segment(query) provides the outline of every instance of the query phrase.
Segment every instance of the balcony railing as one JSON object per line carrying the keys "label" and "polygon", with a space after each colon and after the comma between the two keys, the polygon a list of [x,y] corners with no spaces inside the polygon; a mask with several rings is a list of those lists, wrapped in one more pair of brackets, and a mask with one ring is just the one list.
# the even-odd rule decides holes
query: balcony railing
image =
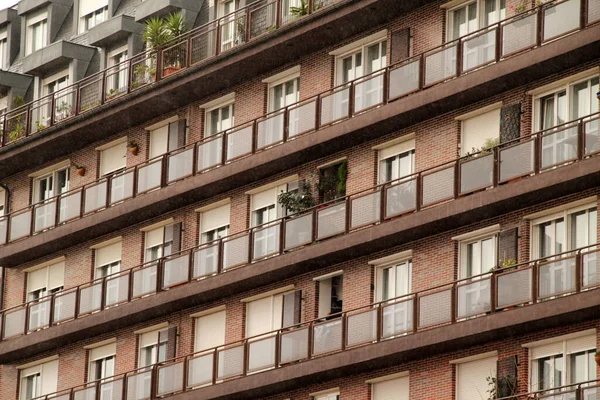
{"label": "balcony railing", "polygon": [[[226,272],[327,239],[380,223],[447,202],[475,192],[489,189],[600,154],[600,112],[577,120],[501,144],[489,150],[483,151],[338,199],[310,208],[305,211],[164,257],[160,259],[1,312],[5,328],[0,337],[4,339],[21,335],[84,316],[183,284]],[[114,192],[105,180],[66,196],[66,198],[89,199],[92,190],[101,192],[100,198],[107,203]],[[118,176],[124,182],[135,182],[137,167]],[[55,209],[62,201],[51,203],[52,216],[68,214],[68,207]],[[159,173],[147,173],[144,187],[148,190],[156,185],[151,182]],[[30,228],[32,211],[17,214],[11,218],[26,218],[25,226]],[[87,205],[86,201],[76,206],[76,211]],[[151,162],[142,168],[152,168]],[[32,318],[32,314],[44,316]],[[95,204],[90,210],[98,208]]]}
{"label": "balcony railing", "polygon": [[[263,118],[261,126],[252,125],[247,132],[230,133],[223,162],[287,140],[296,136],[353,116],[402,97],[495,63],[586,27],[600,20],[600,8],[595,0],[555,0],[502,21],[366,76],[326,92]],[[223,52],[230,50],[297,19],[285,7],[286,2],[279,0],[261,0],[191,31],[155,52],[148,51],[137,55],[122,63],[104,70],[57,92],[10,111],[0,118],[0,125],[3,129],[0,145],[5,146],[114,100],[183,70],[199,65]],[[308,14],[344,0],[309,0]],[[204,160],[208,167],[219,160]]]}
{"label": "balcony railing", "polygon": [[[600,288],[600,251],[595,244],[586,247],[545,258],[491,271],[487,273],[332,315],[327,317],[305,322],[188,355],[182,356],[106,380],[93,382],[73,389],[69,389],[40,399],[52,398],[62,400],[72,400],[92,398],[98,394],[101,399],[153,399],[198,388],[228,380],[313,359],[359,347],[416,333],[433,328],[452,324],[568,295]],[[589,392],[590,388],[576,386],[559,390],[565,397],[556,397],[562,399],[588,399],[588,397],[574,397]],[[546,398],[546,392],[539,392],[539,398]]]}

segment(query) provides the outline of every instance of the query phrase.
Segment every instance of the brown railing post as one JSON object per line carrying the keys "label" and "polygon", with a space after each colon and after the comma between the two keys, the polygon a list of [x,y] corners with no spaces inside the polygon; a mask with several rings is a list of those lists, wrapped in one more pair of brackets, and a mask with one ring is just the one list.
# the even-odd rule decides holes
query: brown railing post
{"label": "brown railing post", "polygon": [[285,232],[285,227],[284,220],[282,219],[278,222],[279,226],[279,250],[279,254],[283,254],[284,250]]}
{"label": "brown railing post", "polygon": [[502,31],[500,23],[498,23],[495,29],[495,35],[496,47],[495,58],[496,62],[499,62],[501,58],[502,52]]}
{"label": "brown railing post", "polygon": [[164,259],[159,259],[157,260],[156,261],[156,271],[157,269],[156,276],[156,293],[160,292],[162,288],[163,275],[164,271],[163,265],[164,261]]}
{"label": "brown railing post", "polygon": [[420,211],[423,199],[423,188],[422,175],[419,173],[416,178],[416,203],[415,205],[416,211]]}
{"label": "brown railing post", "polygon": [[48,327],[52,326],[52,322],[54,317],[54,310],[56,299],[56,295],[54,294],[52,295],[51,295],[49,303],[48,320]]}
{"label": "brown railing post", "polygon": [[417,294],[415,294],[413,301],[413,333],[414,333],[418,332],[419,320],[419,298]]}
{"label": "brown railing post", "polygon": [[276,3],[276,29],[280,28],[282,24],[282,9],[281,0],[277,0]]}
{"label": "brown railing post", "polygon": [[216,22],[216,29],[217,31],[215,44],[216,46],[215,52],[215,56],[220,54],[221,50],[221,19],[218,19]]}
{"label": "brown railing post", "polygon": [[56,100],[54,95],[51,95],[51,99],[50,106],[51,104],[50,117],[50,125],[48,126],[53,126],[55,122],[55,102]]}
{"label": "brown railing post", "polygon": [[[221,140],[222,142],[222,156],[221,165],[225,165],[227,161],[227,154],[228,140],[228,136],[226,132],[224,132],[223,131]],[[254,145],[254,139],[252,139],[253,141],[253,147]]]}
{"label": "brown railing post", "polygon": [[534,262],[531,268],[532,270],[532,303],[537,303],[538,293],[538,280],[539,262],[537,261],[535,262]]}
{"label": "brown railing post", "polygon": [[190,34],[186,42],[186,59],[185,64],[186,68],[189,68],[192,64],[192,38]]}
{"label": "brown railing post", "polygon": [[456,50],[456,76],[461,76],[463,57],[463,52],[462,52],[464,44],[460,38],[458,41],[457,39]]}
{"label": "brown railing post", "polygon": [[0,144],[3,148],[4,147],[6,143],[7,127],[7,116],[5,115],[1,115],[0,118],[1,123],[2,123],[0,131],[1,136],[0,140]]}
{"label": "brown railing post", "polygon": [[534,138],[534,171],[535,175],[540,173],[541,165],[541,138],[540,134],[536,134]]}
{"label": "brown railing post", "polygon": [[247,260],[247,264],[250,264],[253,260],[254,240],[254,231],[252,227],[248,232],[249,237],[248,238],[248,245],[249,243],[248,249]]}
{"label": "brown railing post", "polygon": [[580,29],[584,29],[586,25],[586,15],[587,13],[586,0],[580,0]]}
{"label": "brown railing post", "polygon": [[164,49],[159,47],[156,51],[156,65],[155,78],[155,82],[159,82],[162,78],[163,72],[163,63]]}
{"label": "brown railing post", "polygon": [[492,149],[493,153],[492,158],[493,156],[493,175],[492,180],[493,187],[497,187],[498,186],[500,170],[500,160],[499,153],[500,155],[499,146],[498,148],[497,146]]}
{"label": "brown railing post", "polygon": [[27,110],[25,116],[25,130],[24,134],[26,138],[28,136],[30,131],[31,131],[31,126],[32,114],[30,105],[29,107],[28,105]]}
{"label": "brown railing post", "polygon": [[348,317],[348,313],[344,313],[341,317],[342,331],[342,337],[341,350],[343,351],[345,350],[347,346],[348,332],[347,333],[348,325],[347,321]]}
{"label": "brown railing post", "polygon": [[382,185],[380,191],[381,191],[380,198],[380,214],[379,223],[383,223],[385,219],[385,215],[386,195],[386,185]]}
{"label": "brown railing post", "polygon": [[490,305],[491,313],[493,313],[496,311],[497,287],[497,277],[496,275],[493,271],[490,278]]}
{"label": "brown railing post", "polygon": [[321,97],[319,94],[316,98],[315,103],[316,110],[315,111],[315,131],[319,129],[321,116]]}
{"label": "brown railing post", "polygon": [[312,14],[314,10],[314,0],[308,0],[308,14]]}
{"label": "brown railing post", "polygon": [[314,242],[317,240],[318,234],[317,230],[318,228],[318,214],[317,209],[316,207],[312,209],[312,241],[310,242]]}
{"label": "brown railing post", "polygon": [[280,352],[281,340],[281,335],[282,331],[278,330],[275,337],[275,361],[274,359],[275,364],[275,368],[277,368],[280,366],[281,350]]}
{"label": "brown railing post", "polygon": [[383,306],[384,305],[380,304],[377,306],[376,313],[377,316],[376,321],[377,324],[376,329],[376,341],[378,342],[380,341],[383,334]]}
{"label": "brown railing post", "polygon": [[3,313],[0,313],[0,341],[2,341],[4,340],[5,328],[6,323],[5,312],[1,312]]}
{"label": "brown railing post", "polygon": [[542,44],[543,28],[543,16],[542,7],[538,6],[536,12],[537,23],[536,24],[537,29],[536,36],[536,46],[540,46]]}
{"label": "brown railing post", "polygon": [[454,199],[458,198],[460,194],[460,161],[455,161],[454,166]]}
{"label": "brown railing post", "polygon": [[30,310],[29,303],[26,303],[25,306],[25,312],[24,325],[23,334],[26,335],[28,331],[29,322],[30,318]]}
{"label": "brown railing post", "polygon": [[79,287],[76,288],[75,295],[76,295],[75,302],[74,319],[77,319],[79,316],[80,307],[81,295],[81,288]]}
{"label": "brown railing post", "polygon": [[101,288],[100,297],[101,295],[100,304],[100,310],[104,310],[106,306],[107,283],[107,278],[103,278],[101,284]]}
{"label": "brown railing post", "polygon": [[577,158],[578,160],[582,160],[584,156],[585,150],[585,137],[584,124],[583,120],[579,120],[578,122],[577,129]]}
{"label": "brown railing post", "polygon": [[134,276],[133,269],[129,269],[128,272],[128,292],[127,299],[129,303],[133,298],[133,284]]}
{"label": "brown railing post", "polygon": [[314,348],[314,322],[310,322],[308,326],[308,352],[307,357],[308,359],[312,359]]}
{"label": "brown railing post", "polygon": [[456,322],[457,314],[457,287],[455,283],[452,284],[451,293],[451,323],[455,323]]}
{"label": "brown railing post", "polygon": [[212,384],[215,385],[217,381],[218,369],[217,361],[218,357],[217,353],[217,349],[214,349],[212,354],[213,356],[213,365],[212,380]]}
{"label": "brown railing post", "polygon": [[581,250],[576,254],[575,261],[575,290],[577,293],[581,292],[582,287],[583,267],[583,256]]}
{"label": "brown railing post", "polygon": [[[106,99],[106,70],[104,70],[102,74],[101,90],[100,97],[100,103],[103,104],[105,103]],[[130,86],[128,81],[128,83],[128,93]]]}
{"label": "brown railing post", "polygon": [[348,104],[348,118],[350,118],[354,115],[355,103],[355,82],[351,82],[349,85],[348,92],[349,92],[348,97],[349,95]]}

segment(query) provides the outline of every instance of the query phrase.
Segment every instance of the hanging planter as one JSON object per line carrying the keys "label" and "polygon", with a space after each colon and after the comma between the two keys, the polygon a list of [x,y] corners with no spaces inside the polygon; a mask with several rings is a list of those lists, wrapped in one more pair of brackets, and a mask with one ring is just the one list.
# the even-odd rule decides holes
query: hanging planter
{"label": "hanging planter", "polygon": [[86,171],[85,167],[81,166],[76,166],[76,170],[78,175],[83,177],[84,176]]}
{"label": "hanging planter", "polygon": [[134,141],[130,141],[128,145],[128,147],[129,151],[132,155],[137,156],[139,152],[139,148],[138,144]]}
{"label": "hanging planter", "polygon": [[595,356],[595,360],[597,365],[600,366],[600,351],[596,351]]}

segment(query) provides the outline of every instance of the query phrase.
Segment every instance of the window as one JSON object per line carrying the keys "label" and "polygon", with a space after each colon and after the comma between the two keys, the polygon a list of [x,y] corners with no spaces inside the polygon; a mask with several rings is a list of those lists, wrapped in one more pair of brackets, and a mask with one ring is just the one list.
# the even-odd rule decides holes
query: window
{"label": "window", "polygon": [[505,8],[506,10],[505,0],[477,0],[477,1],[465,3],[448,11],[448,35],[449,41],[453,40],[491,25],[505,18]]}
{"label": "window", "polygon": [[496,258],[497,239],[496,234],[485,234],[484,236],[465,240],[460,242],[460,258],[459,279],[469,278],[475,276],[487,273],[496,266]]}
{"label": "window", "polygon": [[98,9],[87,14],[83,16],[80,25],[80,33],[87,31],[99,24],[103,22],[107,19],[108,12],[108,8],[106,5],[105,7]]}
{"label": "window", "polygon": [[128,80],[128,64],[123,64],[128,58],[128,50],[126,45],[108,53],[107,58],[107,64],[109,68],[107,72],[107,82],[106,95],[109,99],[127,90]]}
{"label": "window", "polygon": [[27,301],[34,301],[62,290],[64,286],[64,262],[57,262],[57,263],[27,272]]}
{"label": "window", "polygon": [[412,269],[412,260],[410,259],[403,261],[399,261],[395,263],[377,268],[377,295],[378,301],[383,301],[395,298],[409,294],[411,291]]}
{"label": "window", "polygon": [[218,18],[229,16],[221,22],[221,51],[227,50],[233,47],[243,40],[245,32],[239,32],[235,14],[231,14],[235,11],[235,0],[224,0],[219,3],[218,8]]}
{"label": "window", "polygon": [[194,352],[198,352],[211,349],[225,344],[226,336],[226,311],[222,310],[195,318],[195,333]]}
{"label": "window", "polygon": [[269,84],[269,98],[268,103],[269,112],[275,111],[298,102],[299,100],[299,73]]}
{"label": "window", "polygon": [[106,147],[102,148],[100,154],[100,175],[105,176],[109,174],[118,172],[126,168],[126,156],[127,150],[126,146],[127,142],[126,140],[120,140],[115,144],[110,144]]}
{"label": "window", "polygon": [[[88,382],[91,382],[108,378],[113,376],[116,357],[116,342],[92,348],[89,351],[89,357]],[[111,399],[112,391],[112,385],[106,384],[101,386],[101,399]]]}
{"label": "window", "polygon": [[0,70],[5,70],[8,68],[9,64],[8,46],[7,35],[7,30],[5,27],[4,29],[0,29]]}
{"label": "window", "polygon": [[234,101],[227,104],[221,105],[206,111],[206,128],[205,126],[206,137],[211,136],[215,134],[229,129],[234,126],[234,111],[235,113]]}
{"label": "window", "polygon": [[456,367],[456,400],[478,400],[482,398],[487,398],[490,388],[487,378],[490,377],[496,378],[497,358],[495,355],[473,360],[468,359],[455,361]]}
{"label": "window", "polygon": [[532,249],[532,257],[535,259],[549,257],[567,251],[594,244],[597,242],[597,208],[595,203],[576,207],[559,212],[546,217],[542,217],[532,221],[533,240]]}
{"label": "window", "polygon": [[[171,122],[160,127],[150,130],[150,153],[149,158],[152,159],[159,156],[182,147],[185,143],[185,120],[179,120],[177,121]],[[170,159],[170,169],[173,168],[173,163],[176,159]]]}
{"label": "window", "polygon": [[340,198],[345,196],[346,192],[347,161],[343,161],[325,167],[319,168],[319,182],[318,186],[319,190],[319,194],[322,202],[326,202]]}
{"label": "window", "polygon": [[553,339],[525,345],[530,351],[530,386],[532,391],[552,389],[570,384],[574,384],[596,379],[596,364],[594,360],[594,355],[596,347],[596,334],[594,330],[569,335]]}
{"label": "window", "polygon": [[[120,272],[122,253],[122,242],[118,241],[109,245],[95,249],[95,261],[94,278],[97,279],[103,278]],[[120,279],[111,279],[106,281],[105,305],[110,306],[127,299],[127,293],[120,293],[129,289],[126,286],[120,285]],[[97,293],[94,297],[98,303],[102,292],[101,287],[97,287]]]}
{"label": "window", "polygon": [[[139,350],[138,357],[138,368],[142,368],[149,367],[159,362],[174,358],[176,355],[177,335],[177,327],[162,327],[150,328],[135,332],[138,336]],[[144,373],[138,375],[135,381],[137,398],[150,398],[152,379],[150,368],[146,368]],[[171,372],[166,370],[159,377],[158,387],[164,387],[177,378]]]}
{"label": "window", "polygon": [[174,223],[154,229],[145,232],[145,262],[149,262],[154,261],[162,257],[171,255],[180,251],[181,249],[181,223]]}
{"label": "window", "polygon": [[33,187],[32,204],[42,202],[63,193],[66,193],[69,189],[70,169],[68,166],[62,167],[44,174],[38,177],[34,178]]}
{"label": "window", "polygon": [[409,176],[415,172],[415,141],[412,139],[383,148],[378,150],[379,168],[379,182],[382,183],[398,179],[404,177]]}
{"label": "window", "polygon": [[53,360],[29,367],[20,370],[20,400],[31,400],[38,397],[54,393],[57,391],[58,371],[58,360]]}
{"label": "window", "polygon": [[7,199],[6,192],[4,189],[0,188],[0,216],[1,216],[5,215],[6,211],[6,207]]}
{"label": "window", "polygon": [[[69,74],[68,69],[59,73],[43,79],[42,84],[41,96],[54,95],[55,103],[54,109],[52,109],[52,105],[50,101],[44,106],[39,109],[36,122],[39,121],[39,125],[48,126],[50,123],[50,119],[53,111],[57,120],[63,119],[71,115],[72,107],[73,93],[64,91],[69,85]],[[38,125],[37,122],[35,128],[38,129]]]}
{"label": "window", "polygon": [[209,243],[215,240],[220,239],[228,235],[229,231],[230,217],[230,212],[231,204],[229,203],[201,212],[200,217],[200,244]]}
{"label": "window", "polygon": [[321,393],[313,395],[311,395],[311,399],[314,400],[340,400],[340,397],[339,390],[338,390],[326,393]]}
{"label": "window", "polygon": [[371,400],[409,400],[409,376],[396,376],[404,374],[396,374],[388,377],[384,377],[371,381],[372,393]]}
{"label": "window", "polygon": [[26,56],[38,50],[47,45],[48,38],[48,34],[47,11],[44,9],[34,13],[27,17],[26,40]]}
{"label": "window", "polygon": [[469,153],[473,153],[482,149],[485,145],[499,141],[500,131],[500,107],[493,110],[481,113],[476,111],[477,115],[474,116],[470,113],[463,117],[456,118],[461,120],[461,155],[463,156]]}
{"label": "window", "polygon": [[328,275],[314,279],[318,281],[318,297],[319,301],[318,308],[318,318],[324,318],[341,312],[343,308],[343,276],[342,272],[337,272],[332,275],[334,276]]}

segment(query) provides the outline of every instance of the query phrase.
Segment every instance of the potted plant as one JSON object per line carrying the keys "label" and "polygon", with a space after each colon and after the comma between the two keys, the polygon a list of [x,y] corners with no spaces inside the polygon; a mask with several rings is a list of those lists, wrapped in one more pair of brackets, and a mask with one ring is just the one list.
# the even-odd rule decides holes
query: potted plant
{"label": "potted plant", "polygon": [[109,100],[115,97],[120,94],[119,90],[113,88],[111,89],[110,89],[106,96],[106,99]]}
{"label": "potted plant", "polygon": [[84,176],[86,171],[85,167],[76,165],[75,167],[78,175],[83,177]]}
{"label": "potted plant", "polygon": [[57,108],[56,106],[57,119],[59,120],[64,119],[72,115],[72,109],[71,105],[67,102],[63,101]]}
{"label": "potted plant", "polygon": [[[183,34],[187,31],[186,21],[182,14],[178,13],[172,13],[163,18],[154,17],[145,22],[143,39],[146,44],[146,48],[156,51],[160,48]],[[184,56],[176,46],[171,51],[163,52],[163,75],[167,76],[175,72],[180,69],[184,61],[183,58]],[[149,65],[139,64],[136,68],[136,75],[138,72],[138,68],[143,65],[149,69]],[[140,68],[139,73],[143,72]],[[144,74],[149,71],[145,70]]]}
{"label": "potted plant", "polygon": [[133,141],[129,141],[128,145],[128,149],[129,151],[132,155],[137,156],[139,152],[139,147],[137,143],[137,142]]}
{"label": "potted plant", "polygon": [[[309,14],[309,1],[307,0],[300,0],[300,4],[296,7],[290,7],[290,14],[295,18],[301,17]],[[314,11],[318,10],[321,6],[320,2],[316,1],[314,2],[313,11]]]}
{"label": "potted plant", "polygon": [[315,202],[313,195],[312,185],[302,180],[297,191],[284,192],[282,191],[278,196],[278,203],[290,214],[298,213],[314,206]]}
{"label": "potted plant", "polygon": [[42,122],[44,121],[36,120],[35,125],[36,123],[36,131],[40,131],[46,128],[46,125]]}
{"label": "potted plant", "polygon": [[598,366],[600,366],[600,351],[596,351],[595,354],[595,361]]}

